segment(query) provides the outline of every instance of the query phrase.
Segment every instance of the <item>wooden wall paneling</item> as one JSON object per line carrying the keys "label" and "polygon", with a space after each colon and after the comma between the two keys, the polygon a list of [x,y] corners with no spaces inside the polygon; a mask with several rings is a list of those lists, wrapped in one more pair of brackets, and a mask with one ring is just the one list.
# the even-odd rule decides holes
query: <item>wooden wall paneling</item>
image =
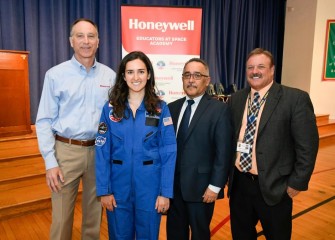
{"label": "wooden wall paneling", "polygon": [[0,137],[8,136],[21,135],[31,133],[30,112],[29,78],[28,57],[29,52],[23,51],[12,51],[0,50]]}

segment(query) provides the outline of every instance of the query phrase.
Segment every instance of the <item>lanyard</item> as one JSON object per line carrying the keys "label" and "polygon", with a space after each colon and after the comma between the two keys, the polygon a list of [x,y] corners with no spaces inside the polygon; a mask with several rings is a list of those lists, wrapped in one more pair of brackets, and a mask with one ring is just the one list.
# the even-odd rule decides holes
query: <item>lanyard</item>
{"label": "lanyard", "polygon": [[259,111],[261,107],[264,103],[265,102],[269,92],[268,90],[261,100],[259,105],[254,113],[251,112],[251,95],[249,92],[248,97],[248,107],[247,116],[248,122],[252,122],[256,120],[257,120],[257,118]]}

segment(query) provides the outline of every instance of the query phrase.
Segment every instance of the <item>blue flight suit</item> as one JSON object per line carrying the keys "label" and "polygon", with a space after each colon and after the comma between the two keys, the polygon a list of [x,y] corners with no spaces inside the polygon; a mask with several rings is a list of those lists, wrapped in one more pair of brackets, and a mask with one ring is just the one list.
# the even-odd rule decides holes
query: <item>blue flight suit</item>
{"label": "blue flight suit", "polygon": [[131,240],[135,238],[134,234],[136,234],[136,239],[144,239],[151,240],[158,239],[161,216],[155,209],[156,198],[160,195],[169,198],[173,198],[173,184],[176,159],[176,138],[169,110],[165,102],[162,101],[159,108],[160,114],[150,116],[146,110],[143,101],[138,109],[134,118],[132,112],[128,104],[124,114],[129,118],[118,119],[112,116],[113,108],[109,103],[106,103],[103,109],[100,121],[98,133],[96,140],[96,168],[97,196],[114,194],[117,206],[113,211],[107,211],[109,238],[117,240]]}

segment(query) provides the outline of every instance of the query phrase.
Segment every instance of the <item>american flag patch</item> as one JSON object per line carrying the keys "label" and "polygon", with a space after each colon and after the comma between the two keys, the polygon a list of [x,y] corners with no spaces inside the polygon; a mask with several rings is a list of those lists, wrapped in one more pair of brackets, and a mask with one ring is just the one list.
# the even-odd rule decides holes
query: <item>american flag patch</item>
{"label": "american flag patch", "polygon": [[163,118],[163,122],[164,126],[167,126],[173,124],[172,119],[171,117],[165,117],[167,118]]}

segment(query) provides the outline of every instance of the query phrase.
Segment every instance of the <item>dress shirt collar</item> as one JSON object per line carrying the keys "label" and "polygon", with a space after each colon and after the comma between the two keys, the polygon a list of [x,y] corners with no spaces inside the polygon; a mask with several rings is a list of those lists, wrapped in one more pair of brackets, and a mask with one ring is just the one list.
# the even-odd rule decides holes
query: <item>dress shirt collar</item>
{"label": "dress shirt collar", "polygon": [[254,93],[257,92],[259,93],[260,97],[261,100],[264,96],[269,90],[273,84],[273,80],[270,84],[258,91],[254,90],[256,89],[251,88],[251,96],[253,97],[251,97],[253,100]]}
{"label": "dress shirt collar", "polygon": [[[71,59],[71,62],[78,67],[78,68],[83,69],[86,71],[86,67],[79,62],[75,57],[74,54]],[[97,62],[95,58],[94,61],[92,68],[91,66],[91,69],[95,69],[97,65]]]}
{"label": "dress shirt collar", "polygon": [[[205,94],[202,95],[195,98],[193,98],[194,102],[194,106],[197,106],[204,95]],[[184,104],[188,105],[187,104],[187,100],[193,99],[191,98],[190,97],[186,95],[186,98]]]}

